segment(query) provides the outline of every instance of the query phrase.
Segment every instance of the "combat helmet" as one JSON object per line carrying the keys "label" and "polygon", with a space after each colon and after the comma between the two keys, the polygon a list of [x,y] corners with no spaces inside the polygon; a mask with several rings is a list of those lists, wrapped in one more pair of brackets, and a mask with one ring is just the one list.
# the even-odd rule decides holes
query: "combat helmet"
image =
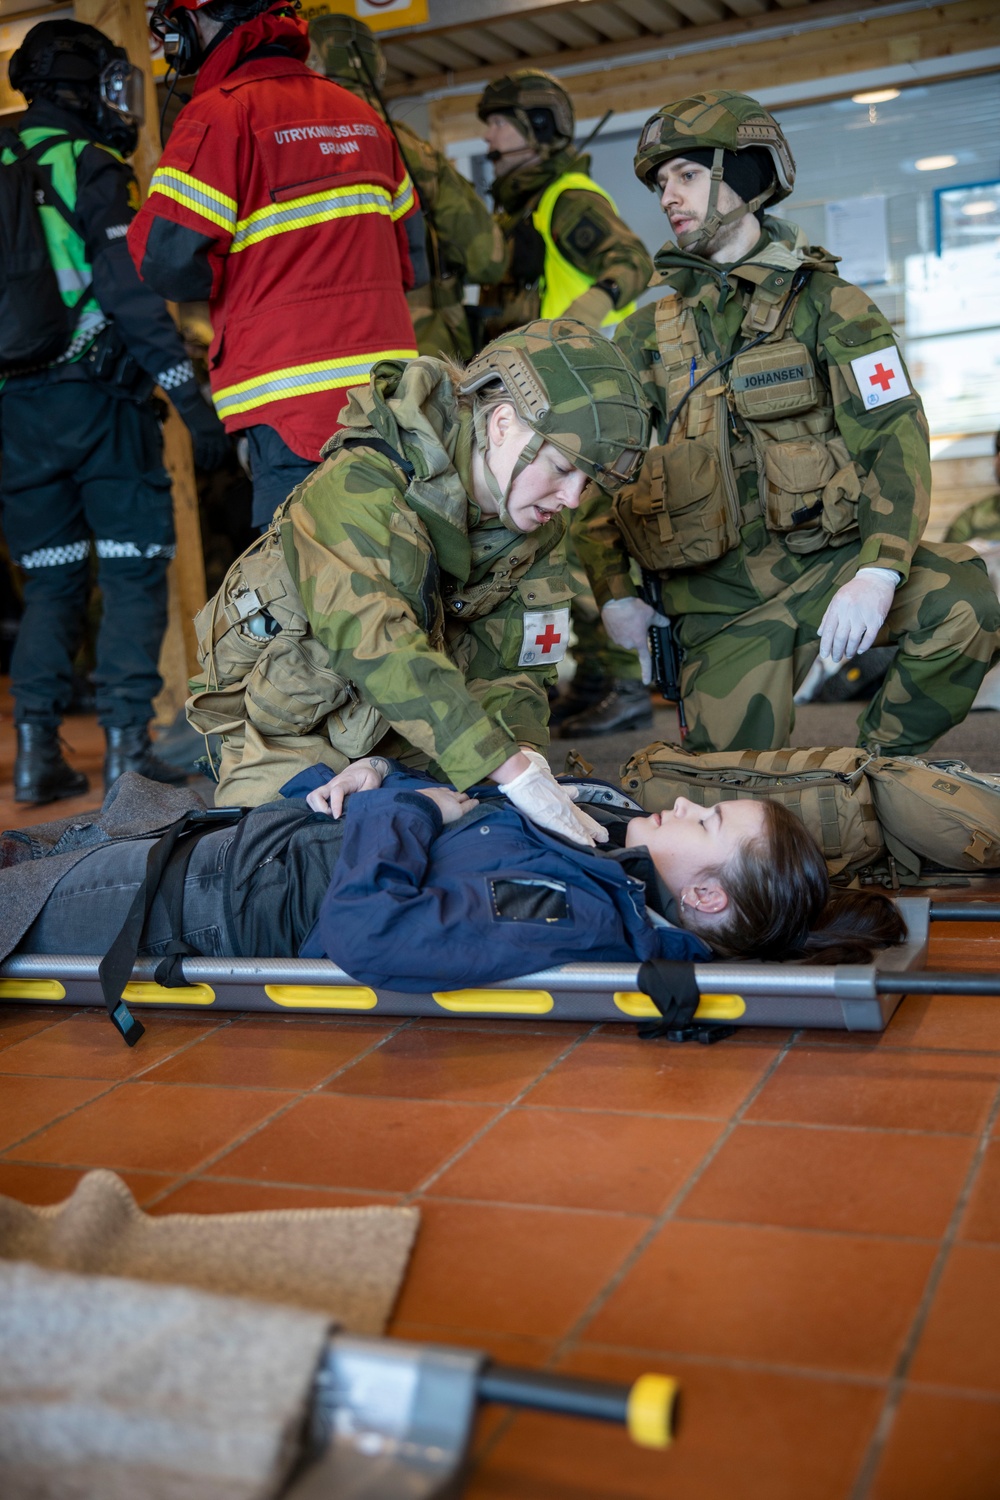
{"label": "combat helmet", "polygon": [[[575,319],[562,318],[554,320],[536,320],[495,340],[470,362],[458,387],[459,394],[505,395],[521,419],[534,433],[519,457],[506,490],[502,491],[487,461],[484,466],[487,484],[498,503],[501,520],[510,527],[507,502],[514,480],[534,459],[544,443],[551,443],[576,467],[612,493],[637,477],[650,440],[650,408],[636,375],[620,351],[601,334]],[[477,441],[485,459],[487,451],[487,410],[477,403],[475,414]]]}
{"label": "combat helmet", "polygon": [[[646,122],[639,139],[634,162],[635,176],[653,191],[658,191],[654,174],[663,163],[693,150],[713,150],[712,181],[705,224],[677,237],[681,249],[694,250],[708,242],[722,226],[758,209],[765,202],[775,204],[791,195],[795,179],[795,162],[783,132],[773,116],[752,97],[724,89],[693,95],[663,107]],[[719,187],[723,178],[724,152],[742,152],[752,148],[762,149],[770,158],[774,173],[772,182],[744,206],[721,215],[718,210]]]}
{"label": "combat helmet", "polygon": [[519,69],[492,81],[484,91],[477,106],[478,117],[485,122],[491,114],[505,114],[511,116],[530,145],[543,152],[559,151],[570,144],[573,138],[575,122],[573,107],[569,96],[555,78],[540,70]]}
{"label": "combat helmet", "polygon": [[309,19],[309,34],[314,56],[309,62],[328,77],[350,89],[361,92],[370,100],[377,101],[376,90],[380,90],[385,80],[387,65],[383,52],[371,30],[364,22],[345,14],[322,14]]}

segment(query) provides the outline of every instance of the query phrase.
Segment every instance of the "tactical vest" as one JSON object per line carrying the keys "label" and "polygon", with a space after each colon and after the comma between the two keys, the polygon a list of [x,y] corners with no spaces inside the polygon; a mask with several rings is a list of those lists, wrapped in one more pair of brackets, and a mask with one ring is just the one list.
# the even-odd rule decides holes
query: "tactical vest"
{"label": "tactical vest", "polygon": [[[791,325],[797,295],[788,300],[793,278],[803,267],[799,257],[773,244],[768,253],[773,265],[749,268],[761,272],[739,332],[746,345],[765,335],[713,375],[709,373],[718,362],[703,350],[694,312],[697,301],[669,291],[656,305],[655,326],[660,362],[653,368],[668,420],[679,410],[665,445],[651,447],[637,483],[622,490],[614,501],[614,513],[630,552],[649,572],[664,572],[709,564],[739,545],[743,526],[762,516],[769,531],[780,536],[790,551],[802,555],[855,540],[862,477],[836,427],[831,394],[810,348],[795,338]],[[740,478],[749,471],[755,482],[741,486]]]}
{"label": "tactical vest", "polygon": [[[549,184],[532,214],[532,222],[545,243],[545,259],[539,316],[545,320],[560,317],[573,302],[595,284],[595,278],[587,276],[562,255],[551,233],[552,218],[556,202],[564,191],[572,189],[596,193],[607,201],[616,214],[618,209],[610,195],[585,173],[571,172],[562,175]],[[636,310],[634,300],[622,309],[613,309],[602,321],[602,328],[615,325]]]}
{"label": "tactical vest", "polygon": [[[79,358],[108,321],[91,291],[92,273],[83,238],[64,218],[56,208],[43,204],[39,210],[48,250],[63,301],[67,307],[77,312],[76,327],[70,344],[57,363],[64,363]],[[73,140],[63,131],[54,127],[32,127],[19,132],[25,146],[30,148],[53,136],[52,144],[38,156],[39,164],[50,172],[53,186],[71,212],[75,211],[77,198],[77,164],[83,151],[95,143],[84,139]]]}

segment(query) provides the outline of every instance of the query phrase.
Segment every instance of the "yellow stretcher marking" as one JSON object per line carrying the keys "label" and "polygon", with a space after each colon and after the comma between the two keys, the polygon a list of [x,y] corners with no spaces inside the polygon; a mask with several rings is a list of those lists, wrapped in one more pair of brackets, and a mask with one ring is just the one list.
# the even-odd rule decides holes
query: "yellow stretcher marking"
{"label": "yellow stretcher marking", "polygon": [[151,981],[130,981],[125,987],[122,997],[125,1001],[138,1004],[203,1005],[211,1005],[215,999],[215,992],[208,984],[200,983],[179,987],[165,987]]}
{"label": "yellow stretcher marking", "polygon": [[673,1437],[673,1418],[678,1389],[678,1380],[663,1375],[648,1373],[637,1378],[629,1392],[626,1414],[627,1429],[632,1440],[639,1446],[662,1449],[670,1445]]}
{"label": "yellow stretcher marking", "polygon": [[[702,994],[694,1019],[701,1021],[720,1021],[736,1019],[743,1016],[746,1010],[746,1003],[741,996],[734,994]],[[627,1015],[639,1018],[657,1018],[661,1014],[648,996],[639,992],[615,992],[613,997],[616,1007]]]}
{"label": "yellow stretcher marking", "polygon": [[7,978],[0,980],[0,999],[7,1000],[21,999],[26,1000],[61,999],[65,998],[66,992],[62,983],[57,980]]}
{"label": "yellow stretcher marking", "polygon": [[266,996],[280,1006],[303,1008],[359,1010],[370,1010],[377,1006],[377,996],[374,990],[361,986],[334,986],[269,984],[264,986]]}
{"label": "yellow stretcher marking", "polygon": [[452,992],[433,992],[433,999],[444,1009],[451,1012],[467,1013],[516,1014],[546,1014],[554,1008],[553,996],[546,991],[534,990],[469,989]]}

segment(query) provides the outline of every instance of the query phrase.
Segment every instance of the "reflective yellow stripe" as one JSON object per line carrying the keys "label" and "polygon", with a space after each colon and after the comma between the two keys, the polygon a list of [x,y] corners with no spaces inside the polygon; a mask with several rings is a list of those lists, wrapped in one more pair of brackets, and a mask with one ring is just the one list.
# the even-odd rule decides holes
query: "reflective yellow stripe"
{"label": "reflective yellow stripe", "polygon": [[407,173],[398,186],[396,194],[392,200],[391,215],[394,221],[408,213],[414,202],[414,190],[412,181]]}
{"label": "reflective yellow stripe", "polygon": [[237,223],[230,253],[236,253],[267,237],[334,219],[373,213],[394,217],[391,198],[386,189],[374,184],[356,184],[349,187],[336,188],[265,207],[255,211]]}
{"label": "reflective yellow stripe", "polygon": [[180,170],[169,167],[160,167],[154,172],[150,186],[150,193],[158,192],[174,200],[231,233],[237,228],[237,201],[207,184]]}
{"label": "reflective yellow stripe", "polygon": [[279,369],[214,392],[213,400],[220,417],[233,416],[280,399],[365,383],[375,363],[381,360],[416,358],[416,348],[372,352]]}

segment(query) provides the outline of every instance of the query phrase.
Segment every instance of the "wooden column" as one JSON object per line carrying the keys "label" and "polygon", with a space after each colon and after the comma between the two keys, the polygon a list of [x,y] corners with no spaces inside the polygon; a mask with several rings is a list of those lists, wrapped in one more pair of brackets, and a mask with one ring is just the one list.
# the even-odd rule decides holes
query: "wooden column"
{"label": "wooden column", "polygon": [[[164,461],[172,480],[174,515],[177,538],[177,555],[169,570],[169,620],[159,662],[165,685],[154,706],[158,723],[170,724],[187,696],[187,680],[198,668],[192,619],[205,601],[206,587],[191,439],[186,428],[172,406],[163,430]],[[144,70],[146,81],[146,118],[132,162],[144,195],[161,152],[158,108],[144,0],[75,0],[74,11],[77,19],[98,28],[127,51],[130,61]]]}

